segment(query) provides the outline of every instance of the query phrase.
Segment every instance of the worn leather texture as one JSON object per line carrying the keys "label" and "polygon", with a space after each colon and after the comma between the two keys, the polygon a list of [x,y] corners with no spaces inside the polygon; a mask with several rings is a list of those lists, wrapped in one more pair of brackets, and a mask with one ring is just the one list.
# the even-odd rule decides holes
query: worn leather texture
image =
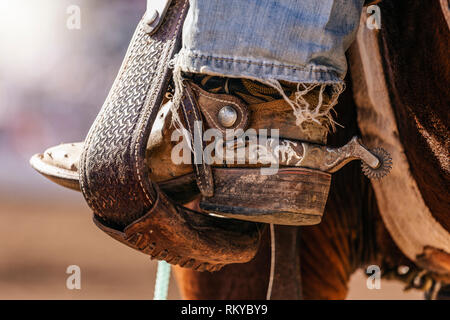
{"label": "worn leather texture", "polygon": [[141,20],[134,35],[118,76],[110,92],[85,141],[85,148],[81,158],[80,169],[81,188],[85,198],[95,215],[117,225],[129,224],[141,216],[153,206],[156,194],[151,182],[147,179],[148,171],[145,162],[145,151],[148,138],[155,118],[167,89],[171,73],[168,63],[179,49],[182,24],[188,9],[188,0],[175,1],[168,10],[165,20],[155,34],[151,36],[144,31],[145,22]]}
{"label": "worn leather texture", "polygon": [[253,223],[247,223],[235,220],[225,221],[207,215],[181,207],[174,206],[171,201],[163,192],[158,190],[158,197],[154,206],[142,217],[132,223],[122,231],[109,227],[99,219],[94,216],[94,223],[102,230],[115,239],[137,250],[150,256],[154,259],[162,260],[199,271],[217,271],[227,264],[248,262],[255,256],[259,243],[259,226]]}
{"label": "worn leather texture", "polygon": [[[197,185],[202,195],[210,197],[214,195],[214,185],[212,169],[210,165],[206,164],[203,158],[203,151],[206,144],[203,138],[204,127],[203,126],[203,120],[199,109],[197,100],[190,86],[189,82],[184,82],[184,92],[181,103],[182,107],[182,112],[188,129],[191,136],[191,146],[193,146],[194,151],[192,154],[192,162],[196,179]],[[196,146],[197,141],[201,141],[200,146]],[[200,150],[195,150],[200,147]],[[200,160],[195,158],[200,157]]]}

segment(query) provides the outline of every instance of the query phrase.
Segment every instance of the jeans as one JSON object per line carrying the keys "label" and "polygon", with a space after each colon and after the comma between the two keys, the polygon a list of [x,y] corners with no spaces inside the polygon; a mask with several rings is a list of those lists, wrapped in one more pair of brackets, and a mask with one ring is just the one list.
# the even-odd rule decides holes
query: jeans
{"label": "jeans", "polygon": [[182,71],[236,77],[244,77],[258,80],[262,79],[283,80],[300,83],[333,84],[342,82],[347,70],[345,52],[354,39],[359,22],[364,0],[190,0],[190,8],[183,29],[183,46],[178,56],[178,65]]}

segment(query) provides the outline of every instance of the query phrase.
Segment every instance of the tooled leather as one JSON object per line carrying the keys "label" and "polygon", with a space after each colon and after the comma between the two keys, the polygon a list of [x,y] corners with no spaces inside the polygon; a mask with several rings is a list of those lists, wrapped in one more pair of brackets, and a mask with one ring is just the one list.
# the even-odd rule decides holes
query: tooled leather
{"label": "tooled leather", "polygon": [[[249,121],[249,113],[247,105],[238,98],[234,96],[226,94],[216,94],[205,91],[195,84],[191,83],[191,89],[195,92],[200,110],[205,117],[206,121],[210,127],[219,129],[224,135],[227,129],[239,130],[240,129],[244,130],[248,127]],[[237,112],[238,117],[235,124],[231,127],[227,128],[221,125],[217,119],[218,111],[225,106],[233,106]]]}
{"label": "tooled leather", "polygon": [[[198,107],[198,103],[191,89],[190,83],[186,81],[184,84],[185,85],[181,103],[183,115],[189,131],[193,140],[194,134],[194,131],[199,129],[201,130],[196,134],[201,137],[203,136],[203,125],[199,128],[194,125],[195,121],[203,121]],[[197,184],[200,191],[204,196],[209,197],[213,196],[214,192],[214,188],[213,175],[211,166],[205,163],[204,159],[201,159],[201,163],[197,163],[192,161]],[[202,138],[202,151],[205,147],[205,143]],[[190,145],[195,145],[192,140]]]}
{"label": "tooled leather", "polygon": [[179,48],[182,23],[188,9],[188,0],[173,1],[166,15],[165,20],[156,34],[150,36],[144,32],[144,22],[141,20],[134,35],[120,72],[109,94],[86,139],[85,148],[81,158],[80,175],[81,188],[87,202],[96,215],[118,225],[130,223],[144,214],[153,205],[156,195],[153,187],[148,178],[148,170],[145,164],[145,148],[154,120],[167,88],[171,73],[168,62]]}
{"label": "tooled leather", "polygon": [[[181,27],[188,8],[188,0],[178,0],[173,2],[166,15],[165,20],[156,33],[150,36],[145,33],[141,21],[132,40],[120,72],[106,101],[88,134],[80,161],[80,183],[83,194],[88,204],[94,212],[94,221],[99,228],[115,239],[154,258],[197,269],[213,271],[228,263],[249,261],[254,255],[259,239],[254,231],[256,225],[249,225],[244,234],[236,230],[236,225],[213,220],[213,218],[199,213],[188,214],[188,210],[177,206],[167,198],[165,194],[148,179],[148,171],[145,161],[145,150],[151,129],[167,88],[171,74],[168,63],[180,46]],[[236,244],[236,237],[243,241]]]}

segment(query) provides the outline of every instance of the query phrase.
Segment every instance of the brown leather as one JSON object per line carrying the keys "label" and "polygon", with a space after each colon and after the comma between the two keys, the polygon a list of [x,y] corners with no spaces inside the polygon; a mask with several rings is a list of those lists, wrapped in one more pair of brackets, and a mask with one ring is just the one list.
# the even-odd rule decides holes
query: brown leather
{"label": "brown leather", "polygon": [[[202,112],[203,118],[206,122],[205,129],[214,128],[221,130],[221,128],[214,125],[212,121],[207,120],[209,115],[215,115],[217,110],[224,105],[220,102],[215,103],[215,100],[222,100],[230,102],[238,103],[243,110],[248,112],[248,122],[241,121],[239,116],[236,122],[236,128],[243,128],[243,130],[250,128],[257,130],[275,128],[279,129],[279,133],[281,138],[304,141],[308,141],[323,145],[326,144],[327,131],[326,127],[320,126],[315,123],[309,122],[303,124],[301,128],[296,125],[296,120],[291,108],[287,102],[282,99],[266,102],[248,105],[243,101],[231,95],[208,93],[209,99],[202,95],[199,96],[198,92],[205,93],[206,91],[191,83],[191,86],[199,102],[199,108]],[[191,164],[174,164],[171,160],[171,155],[172,149],[179,141],[171,141],[172,132],[176,129],[171,125],[172,121],[172,115],[171,110],[167,110],[168,105],[165,105],[156,118],[155,129],[151,134],[147,148],[147,155],[146,159],[149,170],[150,178],[154,181],[159,183],[173,179],[193,172]],[[313,93],[305,97],[312,104],[316,103],[317,98]],[[248,167],[252,167],[252,165],[244,165]]]}
{"label": "brown leather", "polygon": [[[249,113],[247,105],[240,99],[232,95],[226,94],[216,94],[210,93],[202,89],[198,86],[190,82],[189,85],[191,89],[195,92],[199,107],[209,128],[214,128],[219,130],[225,135],[227,129],[234,130],[240,130],[238,129],[246,130],[249,123]],[[225,106],[233,106],[237,113],[237,118],[235,124],[227,128],[222,125],[221,124],[218,119],[218,112]]]}
{"label": "brown leather", "polygon": [[123,226],[132,223],[152,207],[157,196],[152,183],[148,178],[148,169],[145,162],[145,157],[147,142],[157,114],[163,101],[172,73],[169,63],[181,46],[182,25],[189,8],[188,0],[174,0],[168,10],[163,22],[154,35],[148,35],[145,30],[146,21],[142,19],[137,27],[118,75],[104,103],[85,140],[84,150],[80,160],[80,186],[86,201],[95,214],[112,224]]}
{"label": "brown leather", "polygon": [[[330,174],[316,170],[312,170],[304,168],[295,168],[295,163],[300,159],[304,160],[308,157],[303,152],[303,146],[300,141],[292,141],[281,140],[281,146],[293,145],[289,152],[281,153],[279,164],[294,167],[277,170],[269,175],[261,173],[260,169],[244,168],[252,163],[245,159],[244,166],[237,164],[214,163],[220,166],[231,166],[236,168],[218,169],[214,170],[221,175],[217,177],[210,165],[205,163],[203,151],[207,143],[202,139],[204,130],[201,109],[205,119],[209,119],[209,126],[222,132],[227,140],[234,137],[227,137],[228,129],[234,132],[239,129],[243,130],[247,128],[249,115],[246,106],[239,98],[226,94],[214,94],[205,91],[185,78],[183,82],[183,94],[181,100],[181,111],[190,135],[191,157],[197,185],[202,195],[200,206],[203,210],[236,219],[260,222],[290,225],[310,225],[320,223],[330,186]],[[232,127],[227,128],[221,125],[217,115],[223,106],[232,106],[237,113],[237,118]],[[281,163],[289,158],[297,158],[293,164]],[[265,146],[271,154],[279,151],[272,151],[270,147]],[[246,156],[255,152],[251,150],[245,151]],[[299,151],[294,147],[300,148],[300,155],[294,152]],[[317,157],[317,152],[313,152],[313,157]],[[256,163],[260,168],[263,163]],[[240,148],[236,145],[236,150]]]}
{"label": "brown leather", "polygon": [[421,267],[427,270],[434,272],[438,274],[447,276],[447,282],[450,282],[450,254],[443,250],[428,246],[424,248],[424,249],[422,254],[416,257],[416,264]]}
{"label": "brown leather", "polygon": [[243,220],[286,225],[313,225],[321,222],[331,183],[331,174],[317,170],[313,170],[305,168],[280,168],[276,173],[268,175],[262,175],[259,168],[214,168],[215,184],[215,193],[213,197],[202,197],[200,204],[201,209],[231,218]]}
{"label": "brown leather", "polygon": [[260,239],[259,234],[259,228],[256,224],[216,218],[181,207],[176,206],[156,187],[158,197],[153,208],[148,211],[145,215],[129,225],[122,231],[116,228],[111,227],[94,215],[94,223],[107,234],[130,247],[148,255],[155,259],[162,260],[188,268],[192,268],[198,271],[217,271],[227,264],[248,262],[253,258],[257,251]]}
{"label": "brown leather", "polygon": [[[328,129],[324,126],[320,126],[313,122],[304,122],[301,127],[296,125],[296,118],[293,113],[291,106],[284,100],[278,100],[249,105],[249,110],[251,115],[250,120],[249,127],[258,130],[260,129],[275,128],[279,129],[279,135],[284,138],[311,142],[319,144],[326,144],[327,140]],[[313,106],[316,103],[317,97],[313,94],[306,97]]]}
{"label": "brown leather", "polygon": [[203,159],[203,151],[205,148],[206,144],[203,138],[203,120],[198,107],[198,103],[190,86],[190,82],[184,82],[184,93],[181,102],[182,112],[188,129],[191,136],[191,140],[190,143],[193,150],[192,155],[192,163],[196,179],[197,185],[202,195],[210,197],[214,195],[214,184],[211,166],[205,163],[205,159]]}
{"label": "brown leather", "polygon": [[[214,128],[220,130],[224,135],[226,129],[234,129],[234,130],[251,128],[255,130],[275,128],[279,130],[280,137],[291,139],[307,141],[321,144],[325,144],[328,130],[325,126],[319,126],[313,122],[306,122],[300,127],[296,125],[296,119],[293,113],[291,106],[283,99],[265,102],[252,103],[250,98],[247,102],[231,94],[218,94],[205,91],[199,86],[190,81],[190,86],[196,94],[198,105],[203,115],[208,128]],[[223,127],[218,120],[217,117],[219,110],[226,105],[233,106],[237,112],[238,116],[235,124],[228,128]],[[314,93],[304,97],[307,101],[313,105],[318,104],[318,94]],[[325,95],[323,100],[327,102],[329,97]]]}

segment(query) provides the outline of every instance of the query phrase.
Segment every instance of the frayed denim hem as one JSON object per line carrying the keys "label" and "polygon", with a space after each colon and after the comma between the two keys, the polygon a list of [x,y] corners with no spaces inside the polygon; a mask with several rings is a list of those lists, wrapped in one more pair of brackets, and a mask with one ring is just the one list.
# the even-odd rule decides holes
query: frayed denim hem
{"label": "frayed denim hem", "polygon": [[277,62],[259,61],[247,58],[229,57],[217,57],[210,55],[202,54],[182,49],[178,54],[176,61],[178,67],[184,72],[198,73],[222,76],[242,78],[247,78],[255,80],[282,80],[297,83],[320,84],[335,84],[343,82],[336,71],[322,66],[320,67],[312,65],[302,66],[285,65]]}
{"label": "frayed denim hem", "polygon": [[[345,89],[345,85],[344,81],[340,79],[334,71],[317,70],[319,68],[313,68],[307,71],[280,65],[239,61],[235,59],[229,59],[206,57],[196,55],[192,55],[182,50],[171,62],[171,66],[174,70],[173,79],[175,86],[175,94],[173,98],[173,116],[172,120],[177,127],[182,127],[181,121],[178,117],[178,107],[180,103],[183,89],[183,72],[207,74],[211,75],[242,78],[247,78],[258,81],[276,89],[287,103],[292,107],[296,120],[296,124],[300,126],[307,121],[312,121],[322,125],[319,119],[324,117],[328,119],[329,124],[328,128],[334,131],[336,122],[333,119],[331,112],[336,104],[339,96]],[[284,91],[279,81],[283,80],[297,83],[297,90],[292,97],[288,97]],[[312,105],[303,97],[317,87],[319,87],[318,100],[317,105]],[[329,102],[324,102],[324,91],[329,85],[332,89],[331,96]]]}

